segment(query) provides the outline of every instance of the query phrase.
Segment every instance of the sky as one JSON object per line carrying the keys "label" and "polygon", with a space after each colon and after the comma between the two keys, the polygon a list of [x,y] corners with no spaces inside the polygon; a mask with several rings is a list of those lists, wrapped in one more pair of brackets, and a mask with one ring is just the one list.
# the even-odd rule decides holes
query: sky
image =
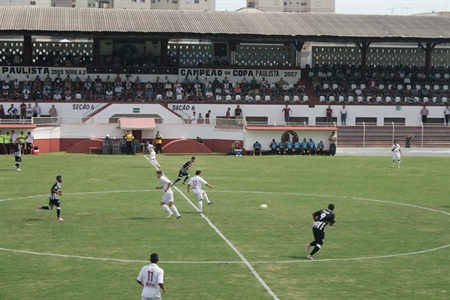
{"label": "sky", "polygon": [[[450,0],[336,0],[336,13],[351,14],[369,14],[392,15],[390,14],[402,15],[432,12],[433,11],[446,11],[450,10]],[[216,10],[235,10],[246,6],[246,0],[216,0]]]}

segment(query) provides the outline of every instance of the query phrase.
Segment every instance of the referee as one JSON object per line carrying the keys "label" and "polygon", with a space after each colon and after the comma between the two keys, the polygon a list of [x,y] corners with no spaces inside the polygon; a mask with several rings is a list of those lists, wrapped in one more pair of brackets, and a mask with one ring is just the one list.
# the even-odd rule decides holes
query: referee
{"label": "referee", "polygon": [[126,141],[126,151],[127,155],[129,155],[133,154],[132,143],[134,139],[134,137],[130,131],[128,131],[125,137]]}
{"label": "referee", "polygon": [[314,236],[314,241],[310,243],[306,244],[305,249],[307,253],[308,253],[311,246],[315,247],[307,257],[308,259],[313,260],[314,254],[318,252],[321,248],[323,246],[325,234],[325,228],[329,223],[331,227],[335,223],[334,204],[329,204],[327,209],[323,209],[315,212],[312,215],[314,222],[312,229]]}

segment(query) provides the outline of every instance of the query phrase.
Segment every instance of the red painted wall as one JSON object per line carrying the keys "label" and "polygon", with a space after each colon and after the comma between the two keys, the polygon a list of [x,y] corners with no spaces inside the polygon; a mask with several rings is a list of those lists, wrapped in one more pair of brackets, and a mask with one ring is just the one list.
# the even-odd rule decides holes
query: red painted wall
{"label": "red painted wall", "polygon": [[60,140],[59,138],[57,139],[44,139],[34,140],[34,145],[32,146],[37,146],[39,147],[39,151],[40,153],[57,152],[61,151],[60,144]]}
{"label": "red painted wall", "polygon": [[201,144],[195,140],[176,140],[170,142],[165,145],[164,145],[162,149],[163,153],[212,153],[212,152],[208,147],[203,144]]}

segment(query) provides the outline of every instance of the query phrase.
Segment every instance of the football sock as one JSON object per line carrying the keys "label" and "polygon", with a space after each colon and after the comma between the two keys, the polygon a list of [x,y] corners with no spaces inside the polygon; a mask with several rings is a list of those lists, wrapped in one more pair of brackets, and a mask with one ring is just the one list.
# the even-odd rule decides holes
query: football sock
{"label": "football sock", "polygon": [[171,208],[173,212],[174,212],[177,217],[180,216],[180,215],[175,205],[172,205]]}
{"label": "football sock", "polygon": [[16,168],[19,168],[20,165],[21,164],[17,162],[15,165]]}
{"label": "football sock", "polygon": [[189,176],[186,176],[183,182],[183,183],[187,183],[186,182],[189,178]]}
{"label": "football sock", "polygon": [[395,162],[395,160],[392,161],[392,166],[394,166]]}
{"label": "football sock", "polygon": [[162,208],[169,214],[171,214],[171,212],[168,206],[164,204],[163,206],[162,204]]}
{"label": "football sock", "polygon": [[200,200],[198,202],[198,211],[201,212],[202,212],[203,202],[204,201]]}
{"label": "football sock", "polygon": [[177,183],[177,182],[181,180],[181,177],[179,177],[174,181],[173,185]]}
{"label": "football sock", "polygon": [[312,252],[309,254],[312,256],[320,250],[321,247],[318,243],[314,248]]}
{"label": "football sock", "polygon": [[210,201],[206,193],[204,193],[203,195],[204,199],[208,202],[206,203],[210,203]]}
{"label": "football sock", "polygon": [[314,241],[308,244],[311,246],[316,246],[317,242],[316,241]]}
{"label": "football sock", "polygon": [[60,214],[61,208],[59,207],[58,206],[56,212],[57,210],[57,218],[61,217],[60,216]]}
{"label": "football sock", "polygon": [[46,210],[50,210],[52,209],[48,206],[41,206],[40,209]]}
{"label": "football sock", "polygon": [[401,163],[400,159],[398,162],[398,166],[400,167]]}

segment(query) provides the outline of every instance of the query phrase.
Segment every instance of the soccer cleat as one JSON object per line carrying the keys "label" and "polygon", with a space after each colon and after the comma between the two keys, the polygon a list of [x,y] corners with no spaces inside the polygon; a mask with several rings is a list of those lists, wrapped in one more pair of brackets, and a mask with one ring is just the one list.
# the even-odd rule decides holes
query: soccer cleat
{"label": "soccer cleat", "polygon": [[186,185],[185,181],[184,183],[183,181],[182,185]]}
{"label": "soccer cleat", "polygon": [[59,221],[63,221],[64,220],[60,217],[56,219]]}
{"label": "soccer cleat", "polygon": [[307,258],[307,259],[311,260],[315,260],[314,259],[312,255],[308,255]]}
{"label": "soccer cleat", "polygon": [[400,168],[400,166],[397,167]]}
{"label": "soccer cleat", "polygon": [[211,205],[212,203],[213,202],[208,202],[208,205]]}
{"label": "soccer cleat", "polygon": [[20,172],[22,170],[19,168],[15,168],[17,169],[15,170]]}
{"label": "soccer cleat", "polygon": [[36,208],[36,212],[40,210],[41,208],[41,206],[37,206]]}
{"label": "soccer cleat", "polygon": [[181,214],[180,216],[178,216],[174,219],[180,219],[181,218]]}
{"label": "soccer cleat", "polygon": [[170,219],[172,217],[173,213],[171,213],[165,218]]}
{"label": "soccer cleat", "polygon": [[204,212],[199,212],[201,214]]}
{"label": "soccer cleat", "polygon": [[309,253],[309,250],[311,246],[308,242],[305,246],[305,249],[306,253]]}

